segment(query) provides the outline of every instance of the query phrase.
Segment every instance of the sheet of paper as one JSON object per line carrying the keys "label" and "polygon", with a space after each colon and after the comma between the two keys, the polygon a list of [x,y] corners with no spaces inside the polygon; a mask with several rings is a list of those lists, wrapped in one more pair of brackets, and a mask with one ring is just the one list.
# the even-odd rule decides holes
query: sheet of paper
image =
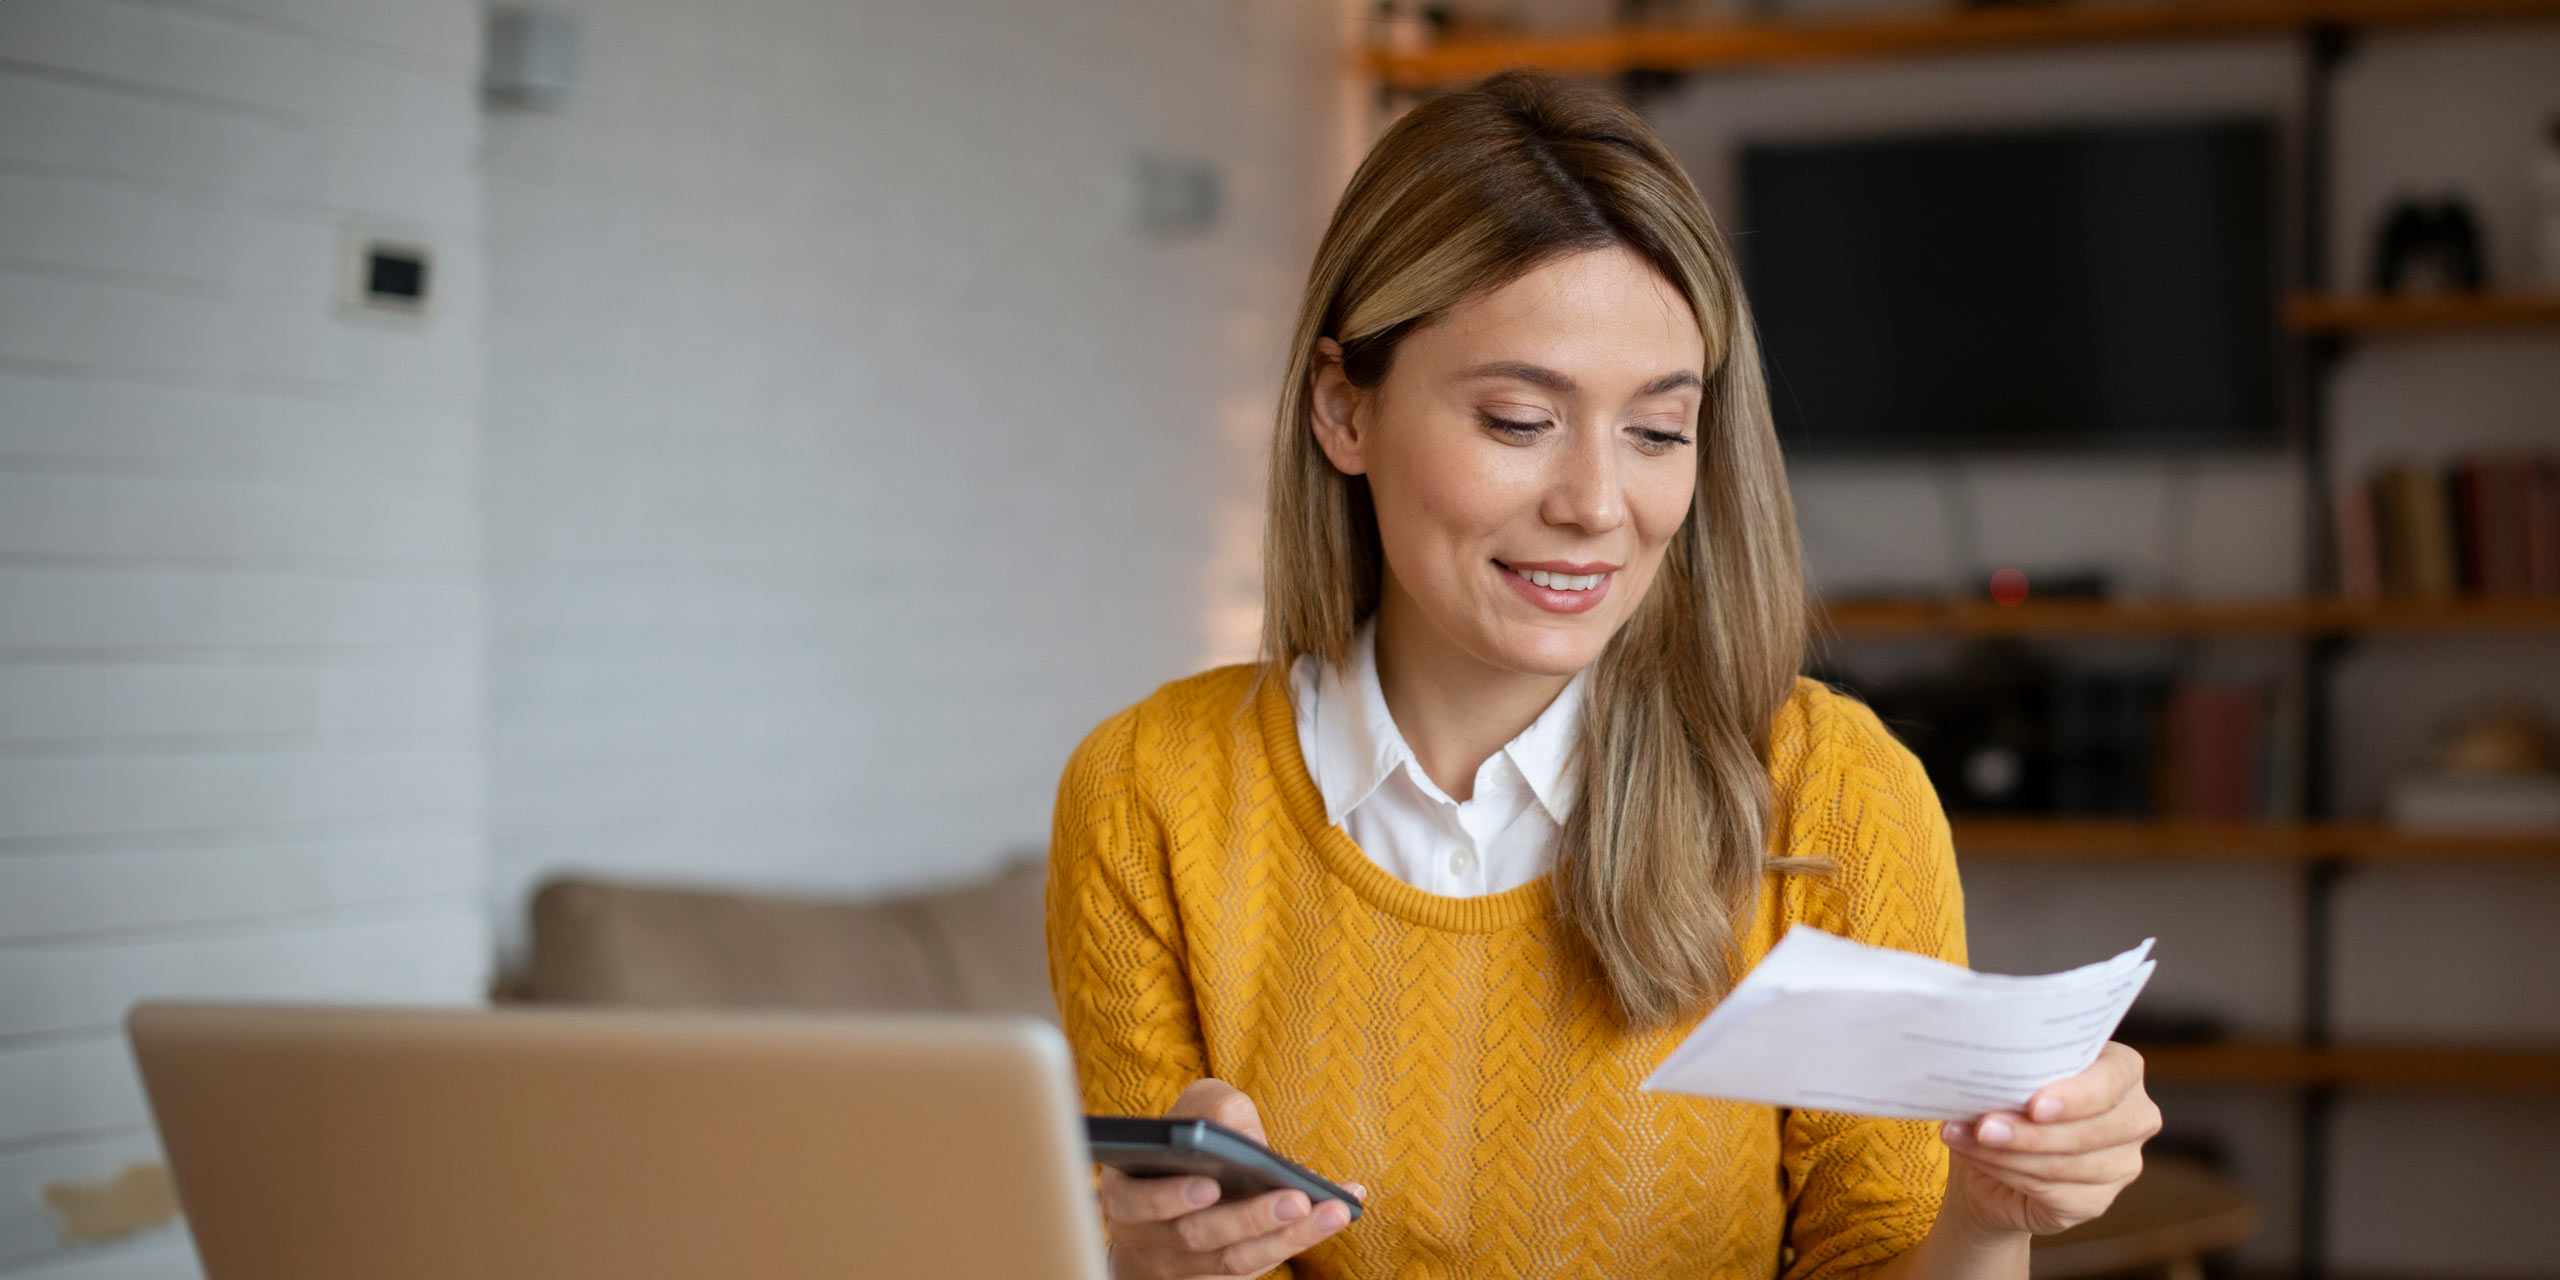
{"label": "sheet of paper", "polygon": [[1797,924],[1642,1084],[1646,1089],[1875,1116],[1949,1120],[2020,1107],[2044,1084],[2075,1074],[2093,1062],[2154,969],[2150,940],[2106,961],[2051,975],[2023,977],[1983,974],[1911,953],[1875,948]]}

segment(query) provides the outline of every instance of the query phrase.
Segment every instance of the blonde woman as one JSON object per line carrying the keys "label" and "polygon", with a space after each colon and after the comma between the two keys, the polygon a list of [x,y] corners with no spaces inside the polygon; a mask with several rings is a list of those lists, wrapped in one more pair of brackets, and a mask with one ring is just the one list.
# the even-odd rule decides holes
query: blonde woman
{"label": "blonde woman", "polygon": [[1643,1092],[1636,1084],[1793,922],[1963,963],[1962,905],[1946,820],[1920,767],[1864,706],[1798,674],[1807,622],[1793,515],[1747,308],[1723,237],[1671,155],[1635,115],[1602,94],[1512,72],[1415,108],[1380,139],[1340,200],[1308,281],[1270,462],[1264,660],[1171,684],[1096,728],[1067,765],[1058,800],[1047,905],[1052,980],[1091,1112],[1211,1117],[1329,1176],[1366,1183],[1362,1221],[1288,1190],[1221,1204],[1209,1179],[1101,1177],[1116,1276],[1479,1277],[2025,1277],[2028,1238],[2095,1216],[2134,1175],[2158,1119],[2132,1052],[2114,1044],[2088,1072],[2042,1090],[2026,1111],[1941,1127]]}

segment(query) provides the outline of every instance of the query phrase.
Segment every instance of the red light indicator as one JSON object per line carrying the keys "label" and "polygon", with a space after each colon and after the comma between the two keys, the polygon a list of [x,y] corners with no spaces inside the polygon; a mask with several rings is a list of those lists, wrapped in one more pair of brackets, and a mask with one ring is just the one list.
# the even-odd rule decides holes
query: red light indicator
{"label": "red light indicator", "polygon": [[2002,568],[1991,575],[1989,585],[1992,598],[2003,607],[2015,607],[2027,598],[2029,591],[2028,577],[2024,572],[2015,568]]}

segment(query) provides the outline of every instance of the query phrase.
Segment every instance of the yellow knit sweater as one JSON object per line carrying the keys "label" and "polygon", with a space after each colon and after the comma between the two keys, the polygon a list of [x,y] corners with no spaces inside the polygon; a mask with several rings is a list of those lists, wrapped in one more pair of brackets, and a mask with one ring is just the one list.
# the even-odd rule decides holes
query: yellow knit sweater
{"label": "yellow knit sweater", "polygon": [[[1929,1126],[1646,1092],[1636,1087],[1689,1027],[1633,1035],[1617,1030],[1592,973],[1555,923],[1547,880],[1473,899],[1433,895],[1394,879],[1330,824],[1298,745],[1283,671],[1235,665],[1169,685],[1096,728],[1069,761],[1058,795],[1047,902],[1050,975],[1090,1112],[1155,1115],[1203,1075],[1230,1081],[1254,1099],[1275,1149],[1327,1176],[1368,1185],[1365,1216],[1279,1273],[1306,1280],[1442,1277],[1822,1277],[1854,1274],[1916,1244],[1935,1219],[1947,1155]],[[1774,724],[1770,763],[1777,793],[1771,850],[1833,859],[1836,875],[1766,875],[1741,955],[1755,963],[1792,922],[1963,963],[1962,909],[1947,823],[1921,767],[1863,704],[1804,679]]]}

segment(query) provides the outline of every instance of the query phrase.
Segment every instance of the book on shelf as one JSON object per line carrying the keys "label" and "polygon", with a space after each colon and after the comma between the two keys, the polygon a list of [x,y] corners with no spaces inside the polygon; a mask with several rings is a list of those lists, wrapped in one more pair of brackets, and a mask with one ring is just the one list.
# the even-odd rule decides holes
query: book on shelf
{"label": "book on shelf", "polygon": [[2338,592],[2352,600],[2491,598],[2560,595],[2560,463],[2548,454],[2473,454],[2436,466],[2398,459],[2379,467],[2364,483],[2348,487],[2335,502]]}
{"label": "book on shelf", "polygon": [[2181,683],[2172,695],[2169,710],[2169,791],[2165,812],[2178,818],[2243,819],[2262,816],[2266,799],[2266,752],[2271,736],[2267,722],[2271,700],[2267,687],[2257,682],[2197,679]]}

